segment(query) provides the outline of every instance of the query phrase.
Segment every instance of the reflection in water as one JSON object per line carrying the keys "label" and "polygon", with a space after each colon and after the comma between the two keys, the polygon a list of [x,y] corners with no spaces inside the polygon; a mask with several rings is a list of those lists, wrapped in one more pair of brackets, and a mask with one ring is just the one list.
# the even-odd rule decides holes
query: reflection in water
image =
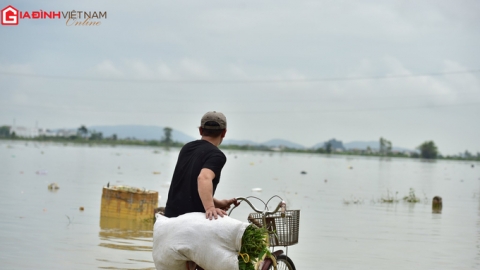
{"label": "reflection in water", "polygon": [[[115,250],[110,259],[96,259],[99,261],[107,263],[108,266],[98,267],[104,269],[155,269],[151,257],[153,238],[153,220],[141,221],[117,218],[105,217],[100,217],[100,230],[99,234],[100,242],[99,246]],[[138,257],[138,253],[131,253],[131,251],[139,251],[145,253]],[[139,259],[139,257],[143,257],[146,259]],[[122,251],[129,251],[123,254]],[[123,267],[119,265],[124,265]]]}
{"label": "reflection in water", "polygon": [[100,226],[101,230],[99,236],[102,241],[101,246],[117,249],[143,251],[152,251],[153,224],[153,220],[145,221],[140,221],[124,219],[104,217],[100,217]]}
{"label": "reflection in water", "polygon": [[477,250],[476,262],[475,262],[477,266],[480,266],[480,196],[477,198],[479,198],[478,215],[477,213],[478,218],[476,226],[477,225],[476,231],[477,229],[477,242],[476,246]]}

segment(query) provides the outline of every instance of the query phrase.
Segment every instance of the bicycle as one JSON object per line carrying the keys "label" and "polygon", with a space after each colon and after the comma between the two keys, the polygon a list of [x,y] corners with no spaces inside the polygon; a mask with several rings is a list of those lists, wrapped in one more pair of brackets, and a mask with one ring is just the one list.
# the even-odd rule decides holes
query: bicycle
{"label": "bicycle", "polygon": [[[257,197],[252,196],[236,198],[238,203],[244,201],[253,209],[254,213],[249,214],[247,220],[252,224],[258,227],[265,228],[268,234],[268,239],[272,257],[268,256],[257,265],[255,265],[256,270],[297,270],[292,260],[288,255],[288,246],[293,245],[298,243],[299,227],[300,210],[286,210],[286,204],[281,197],[274,195],[266,203]],[[189,255],[192,260],[184,261],[183,258],[174,260],[174,266],[178,268],[178,261],[183,262],[186,270],[205,270],[195,263],[195,255]],[[163,217],[163,209],[159,208],[156,214],[157,219],[155,226],[158,224],[175,224],[176,220]],[[169,227],[165,227],[166,229],[159,231],[157,243],[162,243],[161,237],[173,236],[169,233]],[[268,205],[273,198],[281,199],[279,203],[273,211],[269,211]],[[264,210],[257,209],[250,200],[255,198],[264,204]],[[187,217],[191,219],[191,215],[197,215],[202,213],[190,213],[178,217],[178,219]],[[154,263],[157,257],[158,263],[170,260],[154,255]],[[195,235],[197,233],[193,230],[186,230],[185,232]],[[170,269],[163,264],[156,269]],[[176,254],[177,250],[170,248],[165,249]],[[274,249],[282,246],[286,248],[286,252],[280,249],[276,250]],[[230,216],[232,212],[238,205],[232,208],[228,214]],[[201,220],[206,220],[203,215],[200,215]],[[155,232],[154,234],[154,252],[155,250]],[[184,251],[189,252],[188,248],[182,247],[186,249]],[[204,261],[203,265],[209,264]],[[183,257],[187,255],[182,253]]]}
{"label": "bicycle", "polygon": [[[299,227],[300,210],[286,210],[286,204],[282,198],[276,195],[270,198],[266,203],[259,198],[252,196],[236,198],[238,202],[244,201],[253,209],[254,213],[249,214],[248,221],[256,226],[266,228],[269,234],[269,240],[272,254],[275,259],[266,258],[262,266],[257,270],[271,270],[275,269],[280,270],[296,270],[294,263],[288,255],[288,246],[293,245],[298,243]],[[268,211],[268,203],[274,198],[279,198],[280,202],[276,208],[272,211]],[[264,210],[259,210],[252,204],[248,198],[253,198],[261,201],[264,205]],[[275,247],[279,246],[284,246],[286,249],[285,255],[282,249],[275,251]],[[232,212],[238,205],[232,208],[228,214],[230,216]]]}

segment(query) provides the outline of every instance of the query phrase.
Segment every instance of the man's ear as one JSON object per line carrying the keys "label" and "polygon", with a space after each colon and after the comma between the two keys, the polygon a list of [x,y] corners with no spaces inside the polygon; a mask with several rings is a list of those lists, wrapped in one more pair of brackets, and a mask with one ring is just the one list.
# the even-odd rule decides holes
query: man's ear
{"label": "man's ear", "polygon": [[227,130],[225,129],[221,134],[221,138],[224,138],[226,134]]}
{"label": "man's ear", "polygon": [[202,137],[203,134],[203,130],[202,127],[199,127],[199,133]]}

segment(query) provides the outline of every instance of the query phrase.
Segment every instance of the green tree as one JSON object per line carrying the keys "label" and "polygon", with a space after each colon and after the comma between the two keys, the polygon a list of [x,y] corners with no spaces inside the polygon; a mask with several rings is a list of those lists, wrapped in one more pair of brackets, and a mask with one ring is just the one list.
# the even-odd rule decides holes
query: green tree
{"label": "green tree", "polygon": [[89,140],[102,140],[103,138],[103,134],[100,132],[92,131],[90,135]]}
{"label": "green tree", "polygon": [[162,142],[166,145],[168,146],[172,144],[173,140],[172,139],[172,128],[168,127],[166,127],[162,130],[164,131],[164,135],[162,139]]}
{"label": "green tree", "polygon": [[85,138],[88,136],[88,129],[83,125],[77,129],[77,134],[82,137]]}
{"label": "green tree", "polygon": [[423,158],[430,159],[434,159],[437,157],[438,153],[438,151],[437,147],[433,141],[427,141],[423,143],[416,149],[419,149],[421,153],[420,154],[421,157]]}
{"label": "green tree", "polygon": [[332,151],[332,145],[329,141],[328,144],[327,142],[325,146],[325,150],[327,153],[331,153]]}
{"label": "green tree", "polygon": [[0,129],[0,137],[9,137],[10,135],[10,127],[8,126],[1,126]]}
{"label": "green tree", "polygon": [[379,151],[381,155],[389,155],[391,152],[392,148],[392,144],[391,142],[387,140],[382,137],[381,137],[379,142],[380,146]]}

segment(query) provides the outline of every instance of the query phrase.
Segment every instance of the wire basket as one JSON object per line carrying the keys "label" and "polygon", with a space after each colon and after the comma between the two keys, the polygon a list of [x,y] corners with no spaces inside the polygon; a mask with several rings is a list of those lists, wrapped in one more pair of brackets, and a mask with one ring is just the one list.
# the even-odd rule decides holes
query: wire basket
{"label": "wire basket", "polygon": [[258,213],[251,213],[248,218],[249,221],[259,227],[265,227],[269,232],[269,238],[270,246],[288,246],[293,245],[298,243],[299,228],[300,210],[287,210],[284,217],[282,217],[282,213],[278,212],[274,214],[266,216],[266,227],[263,223],[263,215]]}

